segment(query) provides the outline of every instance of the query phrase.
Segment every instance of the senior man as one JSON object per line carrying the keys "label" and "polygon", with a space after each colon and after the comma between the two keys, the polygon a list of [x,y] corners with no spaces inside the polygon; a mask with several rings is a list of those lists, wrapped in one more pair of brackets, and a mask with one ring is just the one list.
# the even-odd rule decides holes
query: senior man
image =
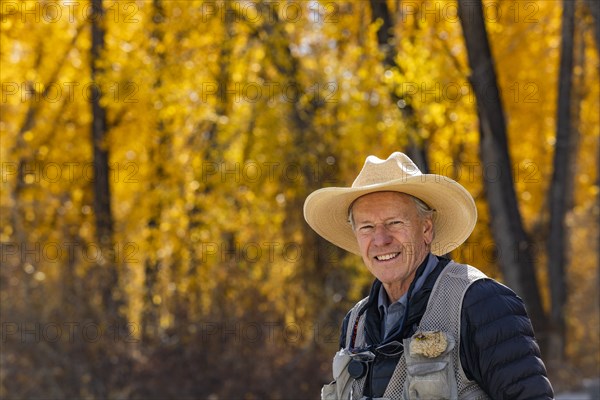
{"label": "senior man", "polygon": [[474,267],[457,263],[441,256],[454,250],[468,238],[476,224],[477,212],[473,198],[460,184],[444,176],[422,173],[404,153],[394,152],[386,161],[370,155],[350,188],[326,188],[315,191],[306,200],[304,207],[305,219],[316,232],[337,246],[361,256],[366,267],[375,277],[369,296],[357,303],[343,320],[339,350],[333,360],[334,381],[322,388],[321,399],[552,399],[553,393],[523,302],[507,287],[489,278]]}

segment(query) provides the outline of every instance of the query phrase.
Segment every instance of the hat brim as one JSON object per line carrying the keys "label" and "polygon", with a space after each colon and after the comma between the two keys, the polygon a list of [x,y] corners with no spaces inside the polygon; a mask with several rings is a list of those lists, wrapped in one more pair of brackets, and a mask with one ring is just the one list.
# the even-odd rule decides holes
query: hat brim
{"label": "hat brim", "polygon": [[431,252],[436,255],[442,255],[450,252],[462,244],[473,231],[477,218],[477,211],[475,203],[468,191],[455,181],[445,176],[433,174],[422,174],[422,175],[404,178],[358,188],[349,188],[331,187],[318,190],[308,196],[304,205],[304,216],[309,225],[322,237],[339,247],[360,256],[359,244],[348,220],[348,211],[351,204],[360,197],[370,193],[386,191],[394,191],[409,194],[422,200],[431,208],[435,210],[433,219],[434,227],[434,239],[431,245]]}

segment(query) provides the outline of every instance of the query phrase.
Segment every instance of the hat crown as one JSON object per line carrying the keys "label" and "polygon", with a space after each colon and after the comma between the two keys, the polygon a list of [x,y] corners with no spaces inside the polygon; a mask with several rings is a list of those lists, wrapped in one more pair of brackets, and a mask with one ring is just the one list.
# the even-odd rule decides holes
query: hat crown
{"label": "hat crown", "polygon": [[362,187],[380,184],[391,181],[422,175],[422,173],[413,161],[404,154],[400,152],[393,152],[385,161],[375,156],[368,156],[361,171],[353,183],[352,188]]}

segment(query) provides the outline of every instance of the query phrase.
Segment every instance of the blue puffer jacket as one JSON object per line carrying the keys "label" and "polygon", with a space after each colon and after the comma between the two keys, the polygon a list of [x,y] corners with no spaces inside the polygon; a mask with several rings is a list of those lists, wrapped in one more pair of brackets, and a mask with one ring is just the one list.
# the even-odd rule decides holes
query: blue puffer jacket
{"label": "blue puffer jacket", "polygon": [[[493,399],[553,399],[553,389],[548,379],[545,367],[540,357],[540,350],[535,340],[532,326],[522,301],[513,291],[491,279],[475,281],[470,287],[464,297],[461,318],[461,341],[460,352],[461,362],[468,378],[477,382],[482,389]],[[402,330],[394,337],[388,338],[384,343],[381,339],[381,322],[377,306],[377,295],[382,284],[376,279],[373,285],[368,300],[360,313],[368,312],[365,323],[365,340],[371,349],[388,342],[400,341],[413,335],[425,311],[430,294],[437,277],[450,260],[441,258],[439,263],[427,278],[422,288],[417,293],[412,293],[413,286],[409,287],[408,304]],[[375,350],[376,357],[369,369],[365,385],[364,396],[382,397],[399,358],[380,354]],[[342,324],[340,347],[345,347],[349,313]],[[425,262],[418,269],[413,284],[424,271]]]}

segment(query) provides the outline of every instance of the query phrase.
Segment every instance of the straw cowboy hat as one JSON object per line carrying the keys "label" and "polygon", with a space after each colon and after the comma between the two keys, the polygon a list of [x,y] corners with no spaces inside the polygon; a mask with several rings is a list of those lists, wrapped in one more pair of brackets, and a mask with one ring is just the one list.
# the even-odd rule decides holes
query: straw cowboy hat
{"label": "straw cowboy hat", "polygon": [[357,240],[348,219],[349,208],[356,199],[369,193],[385,191],[395,191],[409,194],[420,199],[433,209],[434,237],[431,247],[431,252],[436,255],[443,255],[455,249],[466,240],[474,228],[477,218],[477,210],[473,199],[467,190],[455,181],[445,176],[433,174],[423,174],[409,157],[399,152],[394,152],[385,160],[372,156],[367,157],[364,166],[351,187],[330,187],[317,190],[308,196],[304,205],[304,216],[309,225],[321,236],[332,243],[352,253],[360,255]]}

